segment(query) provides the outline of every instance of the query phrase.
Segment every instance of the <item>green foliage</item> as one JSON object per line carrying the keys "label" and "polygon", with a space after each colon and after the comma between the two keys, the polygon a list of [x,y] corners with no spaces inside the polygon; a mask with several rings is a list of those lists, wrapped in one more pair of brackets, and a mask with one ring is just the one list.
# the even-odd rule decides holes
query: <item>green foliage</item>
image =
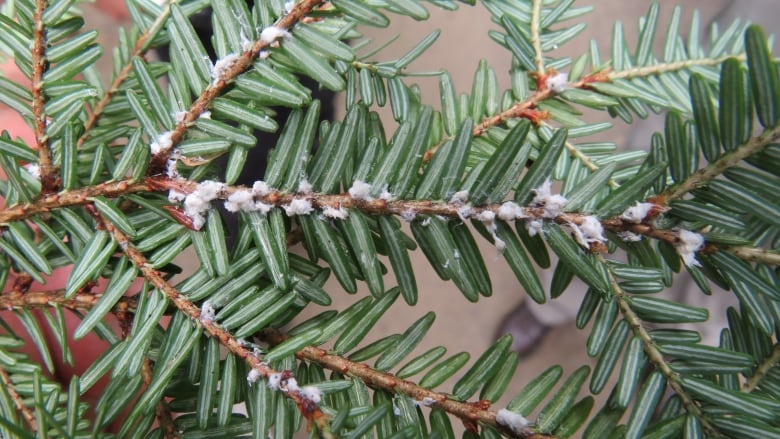
{"label": "green foliage", "polygon": [[[134,26],[120,30],[110,86],[100,79],[94,64],[103,51],[71,0],[15,0],[0,13],[0,49],[32,82],[33,88],[0,77],[0,101],[23,117],[35,134],[34,146],[1,133],[0,285],[0,326],[0,437],[112,437],[112,423],[121,437],[288,437],[305,428],[322,437],[454,437],[451,416],[463,418],[467,437],[613,437],[777,437],[780,433],[780,196],[780,78],[765,35],[759,27],[735,24],[701,39],[698,14],[694,14],[684,41],[677,7],[664,34],[658,33],[660,5],[654,2],[641,22],[636,47],[629,47],[621,23],[616,23],[607,61],[595,43],[577,59],[556,58],[552,50],[576,37],[585,25],[575,21],[592,8],[573,6],[573,0],[531,1],[482,0],[499,29],[489,33],[512,60],[511,89],[499,90],[496,74],[485,61],[479,63],[469,95],[456,89],[447,72],[419,73],[439,76],[440,108],[424,105],[407,66],[426,54],[441,33],[433,31],[397,60],[383,60],[381,46],[368,50],[357,24],[384,27],[398,14],[425,21],[430,5],[452,10],[474,1],[428,0],[255,1],[251,10],[243,0],[127,1]],[[569,372],[553,364],[495,413],[470,398],[499,402],[520,364],[507,334],[481,353],[446,354],[444,345],[413,356],[437,316],[423,310],[409,327],[369,343],[367,335],[399,297],[413,307],[420,296],[410,253],[419,248],[437,274],[472,303],[492,294],[492,286],[473,231],[497,247],[528,296],[539,304],[561,295],[575,276],[589,285],[575,322],[590,331],[585,350],[596,362]],[[711,283],[734,292],[740,307],[730,309],[719,347],[702,345],[699,333],[678,325],[708,320],[710,311],[661,297],[684,267],[704,294],[713,294]],[[665,114],[665,129],[650,138],[650,151],[619,150],[614,143],[588,141],[612,124],[582,120],[583,106],[630,123],[654,113]],[[61,384],[48,377],[66,378],[54,363],[74,363],[65,309],[79,320],[72,338],[99,337],[108,347],[81,375]],[[253,130],[279,133],[263,177],[250,188],[234,186],[257,142]],[[322,120],[321,105],[303,76],[341,95],[347,110],[343,120]],[[219,61],[212,65],[188,17],[208,6],[213,7],[213,45]],[[332,274],[347,294],[362,293],[347,309],[329,309],[305,320],[295,318],[312,304],[331,308],[333,292],[323,286]],[[195,272],[181,274],[173,259],[190,246],[201,264]],[[171,62],[148,61],[146,51],[168,45]],[[229,247],[224,214],[237,218],[238,228]],[[555,264],[548,293],[536,273]],[[602,406],[591,395],[577,398],[586,384],[593,396],[613,386]],[[381,120],[375,109],[388,106],[397,125]],[[68,280],[57,285],[53,272],[66,267]],[[437,389],[450,377],[456,381],[450,394]],[[106,323],[109,313],[121,320],[120,332]],[[36,361],[21,352],[26,345],[39,353]],[[286,121],[276,115],[284,106],[292,110]],[[289,250],[301,242],[307,257]]]}

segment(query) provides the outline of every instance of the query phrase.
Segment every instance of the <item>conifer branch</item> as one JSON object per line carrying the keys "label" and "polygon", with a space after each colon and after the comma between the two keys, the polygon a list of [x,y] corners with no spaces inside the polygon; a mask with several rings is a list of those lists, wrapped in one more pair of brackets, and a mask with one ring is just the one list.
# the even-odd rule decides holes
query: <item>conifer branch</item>
{"label": "conifer branch", "polygon": [[[170,146],[153,157],[150,169],[150,175],[157,173],[167,161],[174,146],[181,142],[189,125],[208,110],[213,100],[225,92],[230,81],[251,67],[253,62],[259,57],[261,53],[277,41],[270,41],[260,38],[253,43],[252,47],[242,53],[223,70],[221,76],[215,79],[193,103],[176,127],[170,134]],[[301,21],[315,8],[324,2],[324,0],[302,0],[294,5],[288,14],[279,19],[273,26],[282,31],[288,31],[297,23]]]}
{"label": "conifer branch", "polygon": [[92,131],[92,128],[96,126],[106,107],[112,100],[132,71],[132,58],[145,56],[154,37],[162,28],[170,15],[171,5],[180,1],[178,0],[167,0],[159,14],[152,23],[138,38],[134,46],[133,51],[128,60],[116,76],[108,89],[94,107],[84,126],[84,132],[77,141],[77,148],[80,148],[89,137]]}
{"label": "conifer branch", "polygon": [[[620,286],[612,271],[608,269],[607,274],[613,295],[617,301],[620,312],[637,337],[641,340],[648,359],[666,378],[666,382],[679,397],[688,413],[698,418],[705,430],[711,433],[717,433],[715,427],[704,417],[704,413],[698,405],[678,381],[677,374],[671,367],[657,347],[655,342],[639,317],[634,311],[627,299],[629,295]],[[607,264],[603,257],[599,256],[600,263]]]}
{"label": "conifer branch", "polygon": [[771,369],[779,364],[780,364],[780,343],[776,343],[772,351],[757,367],[753,375],[748,380],[742,388],[742,392],[750,393],[756,389],[760,384],[762,380]]}
{"label": "conifer branch", "polygon": [[[656,344],[643,324],[642,320],[632,309],[628,299],[630,295],[623,290],[612,272],[608,268],[607,272],[613,296],[617,302],[620,312],[635,334],[642,342],[645,353],[650,361],[665,377],[667,383],[679,397],[688,413],[698,418],[705,430],[709,433],[718,436],[716,428],[706,419],[703,412],[694,400],[692,396],[687,393],[678,380],[678,375],[666,361]],[[598,256],[601,263],[607,264],[603,257]]]}
{"label": "conifer branch", "polygon": [[726,170],[731,167],[735,166],[744,160],[760,152],[765,147],[777,141],[780,137],[780,124],[770,129],[765,130],[761,135],[750,139],[745,143],[724,154],[718,159],[705,167],[700,169],[688,177],[686,180],[667,191],[663,196],[667,202],[675,199],[679,199],[686,194],[704,185],[709,181],[719,176]]}
{"label": "conifer branch", "polygon": [[14,404],[32,431],[33,432],[38,432],[38,426],[35,416],[30,408],[24,405],[24,398],[16,390],[14,384],[11,380],[7,372],[4,368],[0,367],[0,381],[8,393]]}
{"label": "conifer branch", "polygon": [[745,61],[746,57],[744,52],[737,55],[729,55],[716,58],[705,58],[679,61],[667,63],[661,63],[649,66],[631,68],[625,70],[608,72],[607,76],[609,80],[624,79],[628,79],[652,76],[675,71],[687,69],[698,66],[714,66],[722,64],[728,59],[735,58],[741,61]]}
{"label": "conifer branch", "polygon": [[[20,310],[25,309],[55,307],[60,306],[68,309],[77,310],[87,310],[97,305],[101,299],[103,295],[99,293],[95,294],[78,292],[69,298],[65,297],[65,289],[57,289],[48,291],[31,291],[24,294],[19,294],[15,292],[5,293],[0,294],[0,309],[15,309]],[[134,297],[121,297],[111,310],[115,313],[131,313],[136,311],[138,299]]]}
{"label": "conifer branch", "polygon": [[531,34],[530,36],[532,45],[534,49],[534,60],[537,70],[538,75],[545,75],[545,69],[540,35],[541,9],[542,0],[533,0],[532,7],[532,13],[530,27]]}
{"label": "conifer branch", "polygon": [[737,246],[733,247],[726,247],[726,250],[738,257],[749,262],[759,262],[779,266],[780,264],[780,254],[776,251],[759,248],[744,246]]}
{"label": "conifer branch", "polygon": [[[155,405],[155,416],[165,439],[177,439],[181,437],[176,427],[169,409],[165,401],[161,400]],[[146,357],[142,365],[141,372],[142,380],[147,387],[152,383],[153,371],[152,364],[150,358]]]}
{"label": "conifer branch", "polygon": [[[528,427],[518,435],[496,422],[496,412],[489,409],[489,402],[485,401],[469,402],[458,401],[450,398],[447,394],[433,391],[420,386],[413,382],[401,379],[390,373],[377,370],[365,364],[351,361],[341,356],[332,354],[325,350],[311,346],[306,346],[295,354],[298,358],[319,364],[322,367],[341,374],[359,378],[369,386],[396,394],[406,395],[421,405],[437,407],[452,415],[456,416],[466,423],[479,423],[495,427],[508,437],[514,437],[526,439],[554,439],[556,436],[535,433]],[[286,340],[288,336],[273,328],[266,328],[261,333],[261,337],[272,345],[277,345]]]}
{"label": "conifer branch", "polygon": [[33,124],[39,167],[43,193],[49,193],[56,190],[56,178],[53,167],[48,137],[46,133],[47,119],[45,112],[45,104],[46,100],[43,77],[47,68],[46,49],[46,30],[43,15],[48,2],[44,0],[37,0],[33,20],[33,39],[31,51],[32,57],[32,102]]}
{"label": "conifer branch", "polygon": [[[250,377],[255,375],[254,382],[261,377],[268,378],[274,375],[283,375],[285,371],[280,372],[273,369],[249,348],[245,342],[240,341],[229,332],[221,327],[208,316],[204,315],[199,308],[183,294],[166,281],[158,271],[154,269],[144,255],[135,248],[129,238],[109,221],[101,215],[104,227],[117,243],[122,251],[141,273],[146,280],[165,295],[176,307],[180,311],[202,328],[207,335],[214,338],[231,353],[247,363],[252,370]],[[326,439],[332,437],[329,426],[329,417],[322,412],[317,405],[298,389],[288,388],[282,390],[285,396],[294,401],[299,408],[302,414]],[[251,384],[253,379],[247,378]]]}

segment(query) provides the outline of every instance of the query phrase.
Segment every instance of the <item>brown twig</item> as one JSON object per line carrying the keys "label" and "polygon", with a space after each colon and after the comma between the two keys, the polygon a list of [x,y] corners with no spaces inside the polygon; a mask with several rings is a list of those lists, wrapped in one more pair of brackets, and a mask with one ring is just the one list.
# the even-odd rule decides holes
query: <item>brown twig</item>
{"label": "brown twig", "polygon": [[[247,345],[236,338],[229,332],[207,318],[201,318],[201,310],[184,295],[166,281],[151,265],[144,255],[134,247],[127,236],[104,218],[105,227],[128,258],[151,284],[165,294],[178,310],[186,315],[202,328],[207,335],[214,338],[231,353],[246,362],[257,375],[265,378],[279,373],[261,360]],[[283,393],[297,404],[303,416],[316,427],[326,437],[330,437],[329,418],[301,392],[294,390],[288,390]]]}
{"label": "brown twig", "polygon": [[42,193],[50,193],[56,191],[56,179],[46,132],[47,118],[45,112],[45,104],[46,100],[43,77],[47,68],[46,49],[46,31],[43,19],[43,14],[48,2],[44,0],[37,0],[33,20],[33,39],[31,52],[32,56],[32,107],[34,130],[42,188]]}
{"label": "brown twig", "polygon": [[[19,309],[44,308],[58,306],[74,310],[87,310],[92,308],[98,304],[102,297],[102,294],[78,293],[69,298],[65,298],[65,289],[57,289],[49,291],[31,291],[24,294],[20,294],[13,292],[0,294],[0,309],[6,310],[13,309]],[[133,297],[121,297],[111,310],[115,313],[131,313],[135,312],[137,305],[137,298]]]}
{"label": "brown twig", "polygon": [[[155,408],[155,416],[165,439],[177,439],[182,437],[174,422],[170,411],[165,401],[161,400],[157,404]],[[143,382],[147,387],[151,384],[153,376],[152,361],[147,357],[142,364],[141,374]]]}
{"label": "brown twig", "polygon": [[87,204],[90,197],[102,196],[113,198],[132,193],[152,191],[146,183],[137,183],[127,180],[114,182],[104,183],[58,194],[51,194],[45,195],[28,204],[11,206],[0,210],[0,225],[23,219],[58,208]]}
{"label": "brown twig", "polygon": [[17,409],[21,414],[33,432],[38,432],[38,427],[35,416],[30,408],[24,405],[24,397],[17,392],[6,370],[0,367],[0,380],[14,403]]}
{"label": "brown twig", "polygon": [[[207,111],[214,99],[222,94],[227,88],[228,82],[251,67],[262,51],[270,47],[273,42],[269,42],[258,39],[249,50],[244,51],[231,65],[225,68],[221,77],[216,79],[195,101],[171,133],[170,144],[174,146],[181,142],[189,124],[196,120],[203,112]],[[295,5],[289,13],[278,20],[274,26],[280,29],[288,30],[302,19],[316,7],[324,2],[322,0],[302,0]],[[154,175],[161,172],[170,155],[172,148],[160,152],[152,160],[152,164],[149,169],[149,174]]]}
{"label": "brown twig", "polygon": [[742,388],[742,392],[751,392],[757,388],[760,385],[761,381],[772,368],[780,364],[780,343],[776,343],[771,353],[759,364],[754,373],[748,380]]}
{"label": "brown twig", "polygon": [[[376,370],[365,364],[353,362],[343,357],[331,354],[327,351],[316,347],[308,346],[295,353],[298,358],[314,362],[327,369],[358,378],[373,388],[382,389],[397,394],[403,394],[422,404],[426,403],[439,408],[469,423],[477,422],[495,427],[508,437],[516,437],[528,439],[554,438],[554,436],[535,433],[528,427],[518,435],[496,422],[496,412],[489,410],[489,402],[484,401],[472,402],[463,402],[452,399],[446,394],[433,391],[422,387],[413,382],[401,379],[389,373]],[[286,340],[288,336],[273,328],[266,328],[261,332],[261,337],[272,345],[276,345]]]}

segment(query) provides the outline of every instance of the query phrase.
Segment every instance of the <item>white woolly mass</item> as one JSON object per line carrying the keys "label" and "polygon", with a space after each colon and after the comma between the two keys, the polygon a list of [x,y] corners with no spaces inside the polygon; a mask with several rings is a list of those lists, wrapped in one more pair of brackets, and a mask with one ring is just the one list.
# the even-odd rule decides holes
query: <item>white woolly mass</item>
{"label": "white woolly mass", "polygon": [[484,223],[490,228],[495,229],[495,224],[493,224],[496,215],[493,211],[485,209],[487,210],[483,210],[475,215],[474,216],[475,219]]}
{"label": "white woolly mass", "polygon": [[386,187],[384,187],[379,196],[379,200],[380,199],[387,201],[391,201],[393,199],[393,195],[388,191]]}
{"label": "white woolly mass", "polygon": [[203,111],[199,116],[199,118],[206,119],[211,119],[211,112],[207,110],[205,111]]}
{"label": "white woolly mass", "polygon": [[302,397],[314,403],[314,404],[318,404],[321,402],[323,394],[319,388],[312,386],[304,386],[300,389],[299,393]]}
{"label": "white woolly mass", "polygon": [[468,199],[469,193],[467,190],[463,190],[454,193],[451,198],[450,201],[451,204],[461,205],[466,203]]}
{"label": "white woolly mass", "polygon": [[531,237],[532,237],[538,234],[541,235],[543,234],[543,221],[539,219],[534,219],[525,223],[526,229]]}
{"label": "white woolly mass", "polygon": [[261,374],[258,370],[253,368],[253,370],[252,368],[247,376],[247,381],[250,386],[259,380],[261,376]]}
{"label": "white woolly mass", "polygon": [[299,182],[298,191],[299,193],[303,193],[305,194],[312,193],[313,191],[313,186],[307,179],[303,179]]}
{"label": "white woolly mass", "polygon": [[[180,176],[177,169],[178,158],[179,154],[172,154],[170,158],[167,160],[166,167],[166,174],[168,178],[175,179]],[[176,150],[173,151],[176,152]]]}
{"label": "white woolly mass", "polygon": [[200,312],[200,321],[206,323],[213,322],[215,318],[216,312],[210,301],[207,300],[202,304]]}
{"label": "white woolly mass", "polygon": [[24,165],[25,170],[33,177],[38,180],[40,180],[40,166],[36,164],[31,163],[29,164]]}
{"label": "white woolly mass", "polygon": [[307,215],[311,213],[314,209],[310,201],[306,199],[300,198],[294,198],[290,203],[283,206],[287,215],[289,216],[300,215]]}
{"label": "white woolly mass", "polygon": [[270,56],[270,52],[267,50],[261,50],[258,55],[258,58],[262,60],[268,59]]}
{"label": "white woolly mass", "polygon": [[405,221],[410,222],[411,222],[416,218],[417,214],[414,210],[410,209],[409,209],[402,211],[400,215]]}
{"label": "white woolly mass", "polygon": [[150,151],[152,155],[156,155],[162,152],[168,151],[172,146],[172,142],[171,138],[173,133],[170,130],[159,135],[150,145]]}
{"label": "white woolly mass", "polygon": [[360,180],[354,180],[352,187],[348,191],[349,195],[354,199],[359,200],[370,201],[373,199],[370,195],[371,189],[371,185],[367,183]]}
{"label": "white woolly mass", "polygon": [[280,38],[286,38],[290,36],[289,32],[282,28],[275,26],[269,26],[262,30],[260,36],[260,40],[266,44],[270,44],[274,42]]}
{"label": "white woolly mass", "polygon": [[249,211],[256,210],[253,194],[249,189],[239,189],[232,193],[224,203],[224,208],[230,212]]}
{"label": "white woolly mass", "polygon": [[334,219],[345,219],[349,216],[349,212],[347,210],[340,206],[337,208],[335,208],[327,205],[323,211],[323,216]]}
{"label": "white woolly mass", "polygon": [[295,392],[300,391],[300,389],[297,383],[297,379],[290,377],[292,378],[288,378],[285,382],[286,390],[289,391]]}
{"label": "white woolly mass", "polygon": [[252,187],[252,191],[253,195],[261,197],[268,195],[271,191],[270,186],[266,182],[262,181],[255,181]]}
{"label": "white woolly mass", "polygon": [[186,194],[175,190],[170,188],[168,196],[168,200],[172,203],[175,202],[182,201],[186,198]]}
{"label": "white woolly mass", "polygon": [[546,82],[547,87],[555,93],[561,93],[567,89],[568,85],[568,73],[557,73],[557,74],[547,77]]}
{"label": "white woolly mass", "polygon": [[637,202],[636,205],[627,209],[621,214],[620,218],[628,222],[637,224],[642,223],[649,213],[656,205],[652,203],[643,203]]}
{"label": "white woolly mass", "polygon": [[500,206],[497,212],[498,218],[504,221],[508,222],[513,221],[520,218],[525,218],[526,216],[522,207],[515,203],[510,201],[507,201]]}
{"label": "white woolly mass", "polygon": [[529,421],[521,414],[512,412],[506,409],[502,409],[497,412],[496,419],[497,424],[506,427],[514,433],[520,435],[529,424]]}
{"label": "white woolly mass", "polygon": [[548,179],[540,186],[533,190],[536,195],[532,201],[533,205],[544,208],[543,218],[554,218],[563,213],[563,208],[568,201],[565,197],[559,194],[552,194],[551,189],[552,183],[550,179]]}
{"label": "white woolly mass", "polygon": [[179,123],[183,122],[187,114],[187,111],[177,111],[172,114],[175,121],[175,123],[179,124]]}
{"label": "white woolly mass", "polygon": [[583,218],[581,223],[578,228],[584,236],[586,243],[600,242],[604,242],[606,239],[603,234],[603,227],[599,219],[593,216],[587,216]]}
{"label": "white woolly mass", "polygon": [[285,13],[288,14],[291,12],[294,7],[296,3],[296,1],[294,0],[289,0],[291,1],[286,1],[284,4]]}
{"label": "white woolly mass", "polygon": [[628,231],[624,231],[617,234],[624,242],[637,242],[642,240],[642,235],[638,234]]}
{"label": "white woolly mass", "polygon": [[204,214],[210,207],[210,202],[219,197],[220,193],[224,190],[225,185],[219,182],[207,180],[198,184],[195,190],[184,199],[185,214],[193,220],[193,229],[198,230],[205,224],[205,218]]}
{"label": "white woolly mass", "polygon": [[467,219],[471,216],[473,210],[471,206],[469,205],[465,205],[460,207],[459,207],[457,212],[459,217],[461,221],[465,221]]}
{"label": "white woolly mass", "polygon": [[282,374],[280,373],[276,373],[268,376],[268,380],[267,384],[270,389],[273,390],[280,390],[280,387],[282,378]]}
{"label": "white woolly mass", "polygon": [[686,266],[700,266],[700,263],[696,259],[695,254],[704,246],[704,237],[700,234],[683,229],[678,231],[679,241],[675,245],[678,253],[681,257]]}
{"label": "white woolly mass", "polygon": [[216,61],[212,69],[212,74],[213,84],[216,84],[235,64],[241,55],[234,53],[233,54],[229,54],[222,58]]}

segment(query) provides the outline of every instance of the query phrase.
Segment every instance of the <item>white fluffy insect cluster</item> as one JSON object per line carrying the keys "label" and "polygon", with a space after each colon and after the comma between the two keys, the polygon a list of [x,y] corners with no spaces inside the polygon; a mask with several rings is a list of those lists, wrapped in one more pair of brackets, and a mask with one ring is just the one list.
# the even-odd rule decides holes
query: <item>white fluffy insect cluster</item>
{"label": "white fluffy insect cluster", "polygon": [[421,400],[417,400],[413,403],[417,406],[422,406],[429,407],[435,404],[438,401],[434,398],[429,397],[425,397]]}
{"label": "white fluffy insect cluster", "polygon": [[276,390],[276,391],[280,390],[281,383],[282,379],[282,374],[280,373],[276,373],[268,376],[267,381],[267,386],[272,390]]}
{"label": "white fluffy insect cluster", "polygon": [[384,187],[381,192],[378,198],[386,201],[391,201],[393,198],[393,196],[386,187]]}
{"label": "white fluffy insect cluster", "polygon": [[637,204],[627,209],[621,214],[620,218],[626,221],[631,223],[638,224],[643,222],[650,212],[656,205],[652,203],[647,203],[637,202]]}
{"label": "white fluffy insect cluster", "polygon": [[547,77],[546,82],[547,87],[555,93],[561,93],[567,89],[568,85],[568,73],[559,73]]}
{"label": "white fluffy insect cluster", "polygon": [[370,194],[372,189],[371,185],[363,181],[359,180],[355,180],[352,185],[348,191],[349,195],[354,199],[357,200],[372,201],[373,199]]}
{"label": "white fluffy insect cluster", "polygon": [[449,203],[457,205],[461,205],[465,204],[468,200],[469,192],[466,190],[461,190],[463,191],[458,191],[454,193],[451,197]]}
{"label": "white fluffy insect cluster", "polygon": [[319,388],[312,386],[303,386],[299,391],[299,395],[303,398],[309,400],[315,404],[319,404],[321,402],[323,394]]}
{"label": "white fluffy insect cluster", "polygon": [[577,242],[584,247],[589,247],[590,244],[596,242],[604,242],[606,239],[603,234],[603,227],[599,219],[593,216],[587,216],[582,218],[582,222],[579,226],[571,222],[568,226],[572,231]]}
{"label": "white fluffy insect cluster", "polygon": [[253,370],[252,368],[247,376],[247,381],[250,386],[256,382],[260,379],[262,375],[261,374],[257,369],[253,368]]}
{"label": "white fluffy insect cluster", "polygon": [[407,222],[411,222],[416,218],[417,214],[417,212],[410,208],[401,212],[400,216],[403,219]]}
{"label": "white fluffy insect cluster", "polygon": [[493,211],[489,210],[483,210],[474,216],[474,218],[484,223],[492,235],[496,249],[500,252],[504,251],[506,247],[506,243],[498,237],[496,233],[497,227],[495,223],[495,219],[496,215]]}
{"label": "white fluffy insect cluster", "polygon": [[296,1],[294,0],[289,0],[291,1],[286,1],[284,4],[285,13],[288,14],[291,12],[294,7],[296,3]]}
{"label": "white fluffy insect cluster", "polygon": [[642,240],[642,235],[628,231],[624,231],[617,234],[624,242],[637,242]]}
{"label": "white fluffy insect cluster", "polygon": [[216,311],[212,304],[207,300],[202,304],[200,312],[200,316],[199,318],[201,322],[206,323],[210,323],[214,321],[216,315]]}
{"label": "white fluffy insect cluster", "polygon": [[40,180],[40,165],[31,163],[29,164],[24,165],[24,169],[33,177],[38,180]]}
{"label": "white fluffy insect cluster", "polygon": [[543,231],[543,221],[539,219],[533,219],[525,223],[526,229],[531,237],[538,235],[536,234],[542,235]]}
{"label": "white fluffy insect cluster", "polygon": [[675,245],[676,249],[686,266],[700,266],[700,265],[695,256],[696,252],[702,248],[704,244],[704,237],[700,234],[683,229],[678,231],[679,240]]}
{"label": "white fluffy insect cluster", "polygon": [[322,212],[325,217],[335,219],[345,219],[349,216],[349,212],[347,210],[340,206],[337,208],[330,206],[326,206]]}
{"label": "white fluffy insect cluster", "polygon": [[261,41],[267,44],[270,44],[281,38],[286,38],[290,36],[290,33],[286,30],[282,28],[275,26],[270,26],[265,28],[261,31],[260,38]]}
{"label": "white fluffy insect cluster", "polygon": [[267,195],[271,193],[272,189],[270,187],[266,182],[262,181],[254,181],[252,188],[252,193],[256,196],[262,197]]}
{"label": "white fluffy insect cluster", "polygon": [[314,209],[310,201],[306,199],[302,198],[295,198],[288,204],[282,205],[285,211],[288,216],[301,215],[307,215],[314,211]]}
{"label": "white fluffy insect cluster", "polygon": [[150,144],[150,151],[152,155],[157,155],[162,152],[166,152],[172,148],[172,134],[171,130],[166,132],[162,133]]}
{"label": "white fluffy insect cluster", "polygon": [[195,190],[184,199],[185,214],[192,219],[192,227],[196,230],[200,230],[205,223],[205,213],[209,210],[211,201],[219,197],[225,187],[224,183],[208,180],[198,184]]}
{"label": "white fluffy insect cluster", "polygon": [[308,194],[313,192],[313,186],[308,180],[304,178],[299,182],[298,191],[300,193]]}
{"label": "white fluffy insect cluster", "polygon": [[265,215],[274,207],[272,205],[264,203],[260,201],[255,201],[255,196],[253,192],[248,189],[238,189],[231,194],[225,202],[224,205],[225,209],[231,212],[247,212],[258,211]]}
{"label": "white fluffy insect cluster", "polygon": [[525,429],[529,425],[529,421],[522,415],[518,413],[515,413],[506,409],[502,409],[497,412],[496,419],[497,424],[505,427],[517,435],[521,435]]}
{"label": "white fluffy insect cluster", "polygon": [[533,190],[536,195],[532,201],[533,205],[544,209],[543,218],[554,218],[563,213],[563,208],[568,201],[565,197],[559,194],[552,194],[552,183],[550,179],[548,179],[540,186]]}
{"label": "white fluffy insect cluster", "polygon": [[516,219],[525,218],[526,216],[523,208],[517,204],[511,201],[507,201],[502,204],[499,208],[497,212],[497,217],[502,220],[508,222],[515,221]]}
{"label": "white fluffy insect cluster", "polygon": [[222,58],[216,61],[212,69],[212,74],[213,84],[216,85],[223,77],[236,63],[240,58],[240,54],[232,53],[234,54],[229,54]]}

